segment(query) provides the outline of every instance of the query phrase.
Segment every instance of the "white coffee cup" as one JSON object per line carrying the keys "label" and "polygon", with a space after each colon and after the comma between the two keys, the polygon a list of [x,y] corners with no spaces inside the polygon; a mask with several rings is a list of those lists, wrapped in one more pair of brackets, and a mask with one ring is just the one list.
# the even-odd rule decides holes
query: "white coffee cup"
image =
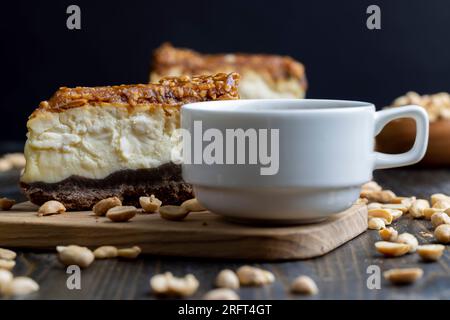
{"label": "white coffee cup", "polygon": [[[193,185],[196,198],[210,211],[235,220],[267,223],[302,223],[318,221],[348,208],[358,199],[361,185],[372,179],[372,170],[410,165],[421,160],[426,151],[428,138],[428,115],[420,106],[399,107],[376,112],[374,105],[366,102],[331,100],[264,99],[202,102],[184,105],[181,110],[181,127],[191,134],[191,140],[185,140],[185,148],[190,148],[191,154],[188,160],[186,149],[182,172],[184,180]],[[206,146],[221,134],[224,140],[228,130],[240,129],[259,133],[265,130],[268,136],[275,137],[278,128],[278,171],[274,174],[276,167],[274,155],[269,174],[262,174],[264,168],[270,165],[250,164],[249,156],[244,164],[226,164],[226,144],[229,140],[223,142],[223,164],[219,162],[220,152],[213,164],[205,155]],[[414,146],[407,152],[395,155],[374,152],[374,138],[387,123],[398,118],[411,118],[415,120],[417,131]],[[204,133],[209,132],[200,147],[193,141],[200,136],[195,131],[201,132],[200,138],[205,138]],[[255,144],[245,143],[246,156],[255,149]],[[264,137],[262,133],[258,137],[258,150],[265,150],[259,145]],[[271,144],[267,148],[277,151]],[[192,160],[197,155],[197,164]],[[205,159],[199,160],[203,154]]]}

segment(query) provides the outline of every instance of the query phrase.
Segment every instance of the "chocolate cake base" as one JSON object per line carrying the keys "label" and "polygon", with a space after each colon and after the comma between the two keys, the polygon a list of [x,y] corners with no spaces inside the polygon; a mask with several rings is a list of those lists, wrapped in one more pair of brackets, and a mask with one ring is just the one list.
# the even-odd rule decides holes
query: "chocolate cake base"
{"label": "chocolate cake base", "polygon": [[180,204],[184,201],[194,197],[192,186],[182,180],[181,173],[181,166],[171,163],[167,163],[156,168],[133,170],[122,170],[114,173],[103,179],[91,179],[78,176],[72,176],[66,179],[56,183],[33,182],[28,184],[21,182],[21,188],[30,201],[35,204],[40,205],[49,200],[56,200],[61,202],[69,210],[90,210],[99,201],[109,197],[116,196],[120,198],[124,205],[131,205],[139,207],[139,197],[153,194],[162,201],[163,205],[172,204]]}

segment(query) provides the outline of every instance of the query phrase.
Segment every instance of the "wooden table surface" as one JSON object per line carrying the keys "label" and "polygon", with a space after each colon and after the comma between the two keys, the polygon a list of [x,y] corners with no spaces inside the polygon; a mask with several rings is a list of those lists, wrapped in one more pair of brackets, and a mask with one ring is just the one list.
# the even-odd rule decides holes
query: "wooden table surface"
{"label": "wooden table surface", "polygon": [[[243,288],[239,290],[240,299],[434,299],[450,299],[450,254],[448,246],[444,255],[438,262],[430,263],[420,262],[416,254],[407,255],[402,257],[386,259],[375,252],[373,244],[378,238],[377,232],[369,230],[355,239],[324,256],[310,260],[272,263],[254,263],[254,265],[271,270],[276,275],[276,282],[269,286],[258,288]],[[81,290],[69,290],[66,285],[67,275],[64,268],[60,265],[54,252],[34,252],[18,251],[17,264],[13,271],[16,276],[21,275],[30,276],[41,285],[40,291],[27,297],[31,299],[154,299],[149,290],[149,280],[152,275],[169,270],[176,275],[193,274],[200,280],[200,287],[194,298],[201,298],[205,292],[212,288],[214,279],[217,273],[224,268],[236,269],[244,262],[160,257],[141,257],[134,261],[107,260],[97,261],[81,273]],[[425,197],[438,192],[450,194],[450,170],[393,169],[375,172],[375,178],[384,188],[391,189],[399,195]],[[411,286],[396,287],[389,284],[382,278],[380,290],[367,288],[367,267],[371,265],[379,266],[381,271],[395,267],[421,267],[424,271],[423,278]],[[308,298],[290,295],[288,289],[291,280],[299,274],[306,274],[315,279],[320,290],[318,295]],[[420,232],[432,230],[429,222],[403,217],[393,225],[401,232],[407,231],[417,236],[421,244],[433,242],[432,238],[423,237]],[[17,187],[17,172],[0,173],[0,196],[7,196],[19,200],[23,199]]]}

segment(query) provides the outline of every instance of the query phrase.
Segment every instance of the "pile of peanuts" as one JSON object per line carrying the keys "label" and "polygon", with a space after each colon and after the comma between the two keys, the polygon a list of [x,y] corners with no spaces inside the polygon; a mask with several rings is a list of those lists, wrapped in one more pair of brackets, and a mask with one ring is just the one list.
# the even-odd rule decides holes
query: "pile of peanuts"
{"label": "pile of peanuts", "polygon": [[[378,230],[380,241],[375,242],[375,249],[384,256],[393,257],[398,257],[406,254],[417,253],[422,260],[427,261],[437,261],[443,254],[446,248],[444,245],[450,243],[450,196],[442,194],[432,194],[430,201],[413,197],[399,197],[389,190],[383,190],[376,182],[372,181],[362,186],[359,202],[367,204],[368,210],[368,228],[374,230]],[[412,234],[406,232],[399,234],[397,230],[390,225],[401,217],[407,214],[413,219],[423,219],[430,220],[434,230],[434,237],[437,243],[433,244],[424,244],[420,245],[416,237]],[[385,278],[394,283],[411,283],[423,276],[423,270],[419,268],[401,268],[389,270],[384,273]]]}
{"label": "pile of peanuts", "polygon": [[399,97],[393,102],[392,107],[396,107],[413,104],[421,106],[426,110],[429,116],[429,120],[433,122],[440,119],[450,119],[450,94],[445,92],[438,93],[429,95],[420,95],[415,92],[408,92],[403,96]]}

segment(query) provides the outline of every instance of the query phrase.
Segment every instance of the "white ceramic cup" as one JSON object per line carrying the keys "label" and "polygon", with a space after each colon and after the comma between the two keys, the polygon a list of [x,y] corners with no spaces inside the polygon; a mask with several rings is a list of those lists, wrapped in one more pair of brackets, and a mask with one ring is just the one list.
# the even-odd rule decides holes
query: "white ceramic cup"
{"label": "white ceramic cup", "polygon": [[[377,112],[373,104],[364,102],[331,100],[265,99],[203,102],[184,105],[181,110],[181,127],[194,134],[194,123],[201,123],[203,132],[211,128],[222,132],[224,137],[227,129],[279,129],[279,171],[272,175],[261,175],[261,165],[245,164],[194,163],[187,161],[181,166],[184,180],[193,185],[196,198],[210,211],[235,220],[250,222],[286,224],[318,221],[348,208],[358,199],[361,185],[372,179],[372,170],[410,165],[421,160],[426,151],[428,138],[428,117],[424,109],[418,106],[408,106],[389,109]],[[387,123],[398,118],[411,118],[415,120],[417,131],[414,146],[407,152],[400,154],[385,154],[374,151],[374,138]],[[190,142],[192,157],[203,150],[194,147],[193,137]],[[246,151],[251,152],[247,143]],[[202,148],[209,143],[204,142]]]}

